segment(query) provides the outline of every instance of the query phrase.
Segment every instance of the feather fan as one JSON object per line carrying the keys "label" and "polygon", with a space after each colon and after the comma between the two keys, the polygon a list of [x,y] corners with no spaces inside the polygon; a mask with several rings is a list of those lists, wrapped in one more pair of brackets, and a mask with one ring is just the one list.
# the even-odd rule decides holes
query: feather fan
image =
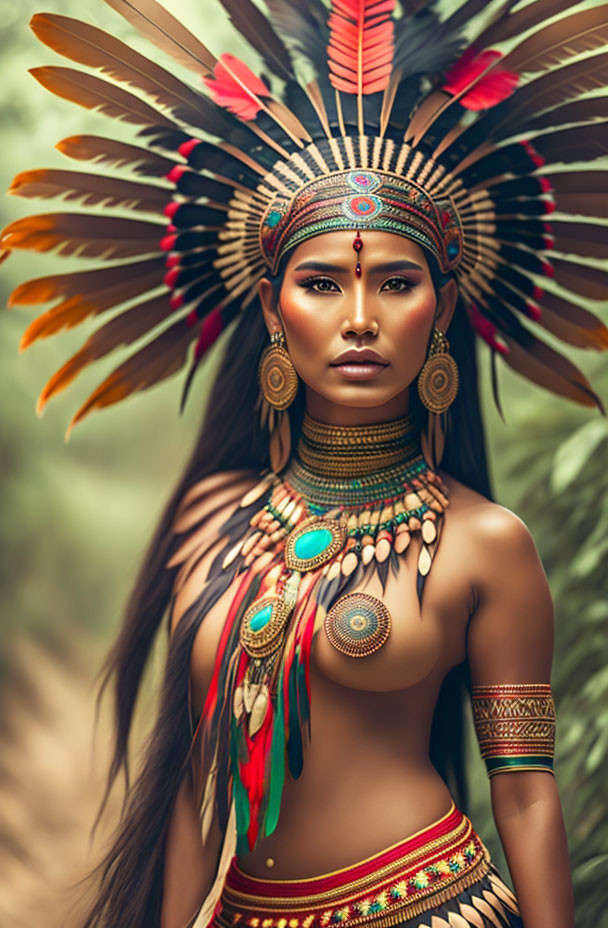
{"label": "feather fan", "polygon": [[32,76],[47,89],[56,95],[91,110],[96,110],[107,116],[133,124],[147,126],[161,126],[178,128],[171,120],[134,95],[104,80],[75,69],[53,66],[30,69]]}
{"label": "feather fan", "polygon": [[152,98],[156,103],[166,107],[172,112],[179,111],[180,118],[197,126],[201,116],[198,107],[199,95],[168,71],[132,49],[119,40],[97,28],[73,18],[50,14],[36,14],[29,23],[37,38],[60,54],[77,62],[100,70],[114,80],[136,87]]}
{"label": "feather fan", "polygon": [[504,66],[512,69],[520,73],[544,71],[557,66],[567,59],[581,53],[594,50],[605,45],[608,40],[608,5],[581,11],[565,17],[540,29],[512,50],[504,59]]}
{"label": "feather fan", "polygon": [[211,72],[216,64],[216,58],[184,25],[155,0],[105,0],[106,3],[122,16],[146,38],[171,57],[200,76]]}
{"label": "feather fan", "polygon": [[187,320],[180,320],[166,329],[134,354],[118,367],[98,386],[79,409],[70,422],[66,435],[67,440],[73,427],[95,408],[102,408],[115,404],[135,392],[147,389],[178,372],[186,362],[188,346],[196,335],[196,327],[190,325]]}
{"label": "feather fan", "polygon": [[117,168],[130,167],[136,174],[154,177],[165,177],[178,162],[137,146],[102,137],[87,135],[79,135],[63,139],[54,146],[63,154],[72,159],[82,161],[91,161]]}
{"label": "feather fan", "polygon": [[109,259],[126,257],[160,251],[159,243],[165,228],[161,225],[138,220],[118,218],[110,216],[90,216],[85,214],[51,213],[26,217],[12,223],[3,231],[0,242],[4,247],[46,252],[56,249],[58,254]]}
{"label": "feather fan", "polygon": [[171,197],[170,187],[161,187],[98,175],[69,171],[40,169],[23,172],[14,178],[8,191],[12,195],[23,197],[49,199],[61,196],[68,202],[79,201],[85,206],[98,206],[130,208],[134,210],[162,214]]}

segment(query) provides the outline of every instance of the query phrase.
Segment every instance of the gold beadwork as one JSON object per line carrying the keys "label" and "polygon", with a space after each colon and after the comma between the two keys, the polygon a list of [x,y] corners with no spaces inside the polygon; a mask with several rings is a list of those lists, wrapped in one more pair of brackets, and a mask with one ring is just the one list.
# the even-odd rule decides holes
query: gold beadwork
{"label": "gold beadwork", "polygon": [[261,357],[258,371],[260,387],[263,395],[267,402],[276,410],[285,410],[294,401],[298,388],[298,376],[285,345],[285,338],[283,332],[279,331],[271,335],[270,344],[264,351]]}
{"label": "gold beadwork", "polygon": [[449,344],[445,336],[440,330],[435,328],[433,332],[432,340],[427,359],[418,376],[417,383],[418,393],[423,404],[431,413],[440,414],[446,411],[454,400],[458,391],[459,379],[458,368],[454,359],[449,353]]}
{"label": "gold beadwork", "polygon": [[[248,608],[243,617],[240,629],[240,643],[250,657],[260,658],[268,656],[278,649],[282,639],[282,635],[291,611],[280,596],[271,595],[256,601]],[[256,630],[251,627],[251,619],[268,608],[270,608],[270,617],[262,627]]]}
{"label": "gold beadwork", "polygon": [[556,724],[555,707],[550,684],[504,684],[504,685],[472,686],[472,703],[475,728],[482,756],[486,763],[489,776],[505,771],[521,769],[552,770],[555,746],[555,730]]}
{"label": "gold beadwork", "polygon": [[414,455],[419,448],[419,434],[411,415],[387,422],[360,426],[336,426],[318,422],[305,412],[298,450],[298,454],[303,464],[316,474],[336,479],[370,475],[400,463]]}
{"label": "gold beadwork", "polygon": [[339,599],[328,612],[325,618],[324,625],[327,636],[334,648],[350,657],[359,658],[372,654],[384,645],[390,633],[391,625],[391,617],[389,611],[382,601],[369,594],[357,592],[347,594]]}

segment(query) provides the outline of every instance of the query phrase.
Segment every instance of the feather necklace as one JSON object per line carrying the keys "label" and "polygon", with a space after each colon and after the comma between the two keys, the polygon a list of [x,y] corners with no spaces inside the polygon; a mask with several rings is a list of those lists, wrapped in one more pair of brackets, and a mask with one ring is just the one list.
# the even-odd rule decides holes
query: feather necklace
{"label": "feather necklace", "polygon": [[[421,452],[418,433],[410,417],[370,426],[328,426],[305,415],[298,450],[282,475],[264,474],[262,482],[241,500],[240,512],[257,500],[246,531],[222,559],[222,571],[237,563],[243,577],[229,610],[216,657],[214,673],[203,712],[205,750],[209,752],[210,769],[203,804],[203,820],[209,819],[223,757],[229,765],[237,826],[237,853],[245,853],[276,828],[287,766],[294,780],[300,775],[303,762],[303,737],[306,726],[310,738],[310,687],[309,664],[312,641],[333,601],[370,570],[377,570],[384,588],[389,569],[398,575],[400,556],[406,551],[413,533],[420,533],[422,542],[417,564],[417,591],[419,602],[439,539],[448,491],[438,474],[431,470]],[[230,796],[216,797],[225,810]]]}

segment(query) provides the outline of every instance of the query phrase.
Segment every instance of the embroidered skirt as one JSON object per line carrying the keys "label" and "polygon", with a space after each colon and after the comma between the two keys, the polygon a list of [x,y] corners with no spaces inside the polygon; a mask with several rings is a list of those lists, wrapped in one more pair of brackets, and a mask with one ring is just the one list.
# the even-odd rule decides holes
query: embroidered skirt
{"label": "embroidered skirt", "polygon": [[494,867],[487,849],[473,828],[469,819],[452,804],[450,811],[440,819],[416,834],[367,859],[340,870],[304,880],[268,880],[251,877],[238,868],[236,856],[232,859],[212,924],[217,928],[326,928],[333,926],[376,928],[470,928],[523,928],[516,899]]}

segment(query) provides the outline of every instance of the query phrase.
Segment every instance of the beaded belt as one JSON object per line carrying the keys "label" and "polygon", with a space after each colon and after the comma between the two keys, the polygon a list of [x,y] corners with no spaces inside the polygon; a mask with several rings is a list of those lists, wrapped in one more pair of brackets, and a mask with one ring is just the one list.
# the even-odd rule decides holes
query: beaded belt
{"label": "beaded belt", "polygon": [[454,897],[487,874],[490,869],[490,855],[466,816],[453,805],[441,819],[414,835],[365,860],[343,869],[311,879],[297,880],[269,880],[252,877],[240,870],[234,857],[230,867],[214,924],[220,928],[230,928],[238,924],[252,928],[323,928],[327,926],[389,926],[402,922]]}

